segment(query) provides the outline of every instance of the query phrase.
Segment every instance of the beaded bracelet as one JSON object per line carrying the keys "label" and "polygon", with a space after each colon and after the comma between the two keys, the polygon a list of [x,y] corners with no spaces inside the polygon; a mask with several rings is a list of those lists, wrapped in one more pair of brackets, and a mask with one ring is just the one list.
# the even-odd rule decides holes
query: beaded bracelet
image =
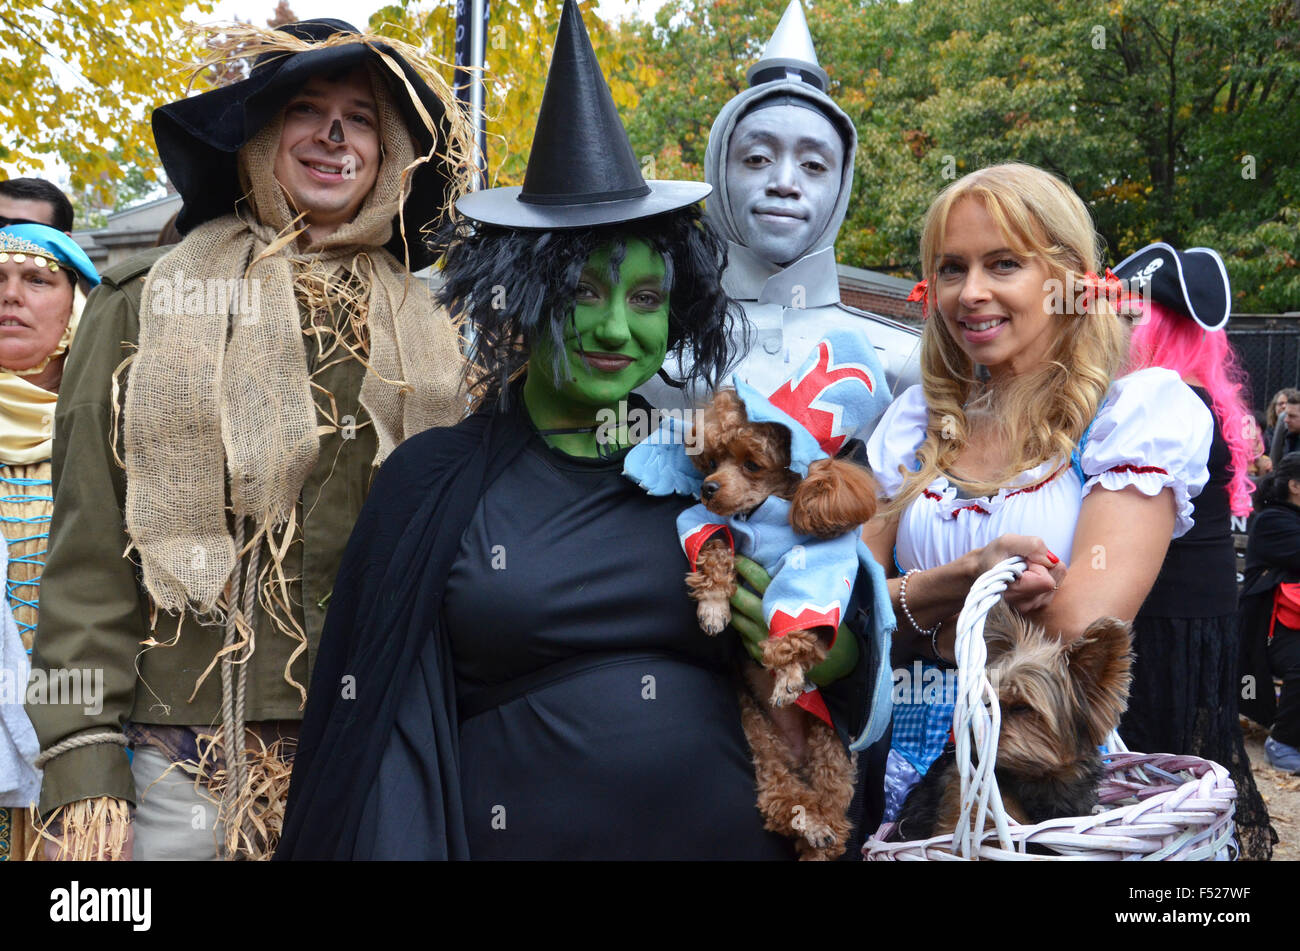
{"label": "beaded bracelet", "polygon": [[922,628],[916,621],[907,605],[906,596],[906,588],[908,577],[918,569],[913,569],[904,573],[900,587],[900,605],[904,615],[909,623],[918,634],[929,637],[936,657],[938,656],[936,641],[942,622],[938,623],[929,629]]}

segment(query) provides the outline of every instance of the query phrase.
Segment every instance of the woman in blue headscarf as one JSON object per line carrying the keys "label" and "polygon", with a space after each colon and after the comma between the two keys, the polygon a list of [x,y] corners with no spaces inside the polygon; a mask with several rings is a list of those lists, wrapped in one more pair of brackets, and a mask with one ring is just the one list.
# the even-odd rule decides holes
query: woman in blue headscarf
{"label": "woman in blue headscarf", "polygon": [[[0,229],[0,531],[8,542],[7,601],[16,625],[0,617],[0,665],[19,683],[26,684],[37,617],[39,581],[43,569],[52,509],[51,470],[54,413],[65,360],[84,300],[77,282],[98,285],[100,278],[85,252],[65,233],[41,224],[13,224]],[[29,765],[39,749],[20,697],[0,709],[0,860],[24,858],[33,835],[23,808],[35,799],[40,775]]]}

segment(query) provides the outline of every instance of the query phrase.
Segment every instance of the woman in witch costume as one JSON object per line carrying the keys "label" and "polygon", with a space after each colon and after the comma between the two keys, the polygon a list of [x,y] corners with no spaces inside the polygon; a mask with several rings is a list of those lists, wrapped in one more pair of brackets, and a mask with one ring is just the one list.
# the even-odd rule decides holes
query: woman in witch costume
{"label": "woman in witch costume", "polygon": [[686,589],[675,521],[683,500],[650,497],[621,475],[629,434],[597,423],[649,409],[630,395],[674,350],[716,382],[727,364],[731,306],[719,284],[725,254],[697,210],[707,184],[643,181],[574,4],[565,6],[524,186],[467,195],[457,208],[479,226],[452,234],[445,255],[443,298],[476,321],[479,411],[456,427],[428,431],[400,447],[383,468],[351,539],[337,582],[307,710],[279,858],[793,858],[793,844],[763,829],[731,674],[740,642],[701,636]]}

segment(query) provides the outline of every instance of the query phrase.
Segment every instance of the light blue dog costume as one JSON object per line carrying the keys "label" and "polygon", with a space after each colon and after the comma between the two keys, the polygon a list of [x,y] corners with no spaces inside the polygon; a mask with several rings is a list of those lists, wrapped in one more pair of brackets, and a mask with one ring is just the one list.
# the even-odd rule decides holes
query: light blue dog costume
{"label": "light blue dog costume", "polygon": [[[868,619],[867,637],[876,674],[866,725],[850,748],[863,749],[884,735],[891,713],[892,676],[888,660],[890,640],[895,624],[884,572],[854,531],[829,540],[796,534],[789,522],[790,502],[771,496],[748,516],[720,517],[698,504],[679,515],[677,529],[692,571],[704,542],[715,536],[726,537],[735,552],[760,563],[773,579],[762,600],[770,636],[778,637],[795,630],[829,627],[833,639],[857,584],[866,584],[857,602]],[[891,400],[875,351],[852,335],[832,334],[821,340],[795,375],[766,397],[737,377],[732,380],[751,422],[778,423],[791,432],[791,470],[806,477],[812,462],[835,455],[851,437],[866,433]],[[687,422],[677,416],[665,416],[658,430],[628,453],[623,473],[653,495],[680,494],[698,498],[704,478],[687,455]],[[830,725],[830,715],[819,691],[810,685],[797,703]]]}

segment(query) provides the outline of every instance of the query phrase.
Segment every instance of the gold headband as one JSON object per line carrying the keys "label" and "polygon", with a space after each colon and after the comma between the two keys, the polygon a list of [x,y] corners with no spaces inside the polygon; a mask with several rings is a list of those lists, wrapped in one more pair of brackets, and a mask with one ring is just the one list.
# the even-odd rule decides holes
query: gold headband
{"label": "gold headband", "polygon": [[11,259],[18,264],[25,263],[29,255],[38,267],[47,268],[52,272],[57,272],[60,267],[58,263],[50,257],[50,253],[46,248],[18,236],[6,233],[0,233],[0,263],[6,263]]}

